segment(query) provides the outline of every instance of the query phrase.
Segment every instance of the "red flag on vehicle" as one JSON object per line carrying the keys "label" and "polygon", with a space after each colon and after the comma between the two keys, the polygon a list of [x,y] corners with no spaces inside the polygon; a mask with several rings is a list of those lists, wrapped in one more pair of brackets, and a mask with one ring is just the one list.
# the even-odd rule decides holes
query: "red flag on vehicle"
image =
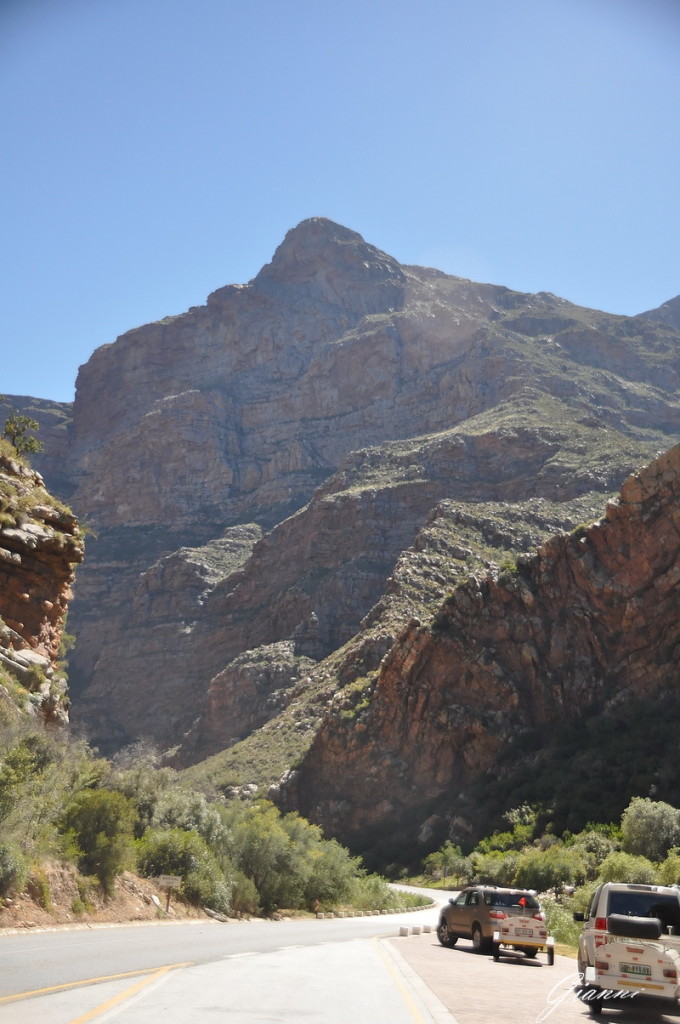
{"label": "red flag on vehicle", "polygon": [[526,907],[526,898],[522,896],[518,901],[518,905],[522,907]]}

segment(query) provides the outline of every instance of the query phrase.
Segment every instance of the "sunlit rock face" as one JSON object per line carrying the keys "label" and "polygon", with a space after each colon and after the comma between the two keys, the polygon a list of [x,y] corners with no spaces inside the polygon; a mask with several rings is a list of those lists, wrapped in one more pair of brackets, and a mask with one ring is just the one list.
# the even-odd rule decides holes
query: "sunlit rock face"
{"label": "sunlit rock face", "polygon": [[307,755],[284,787],[281,803],[296,807],[343,840],[356,846],[368,834],[394,835],[403,821],[424,820],[426,807],[455,808],[457,795],[474,779],[493,773],[500,753],[513,736],[535,729],[549,737],[590,706],[606,706],[676,690],[680,629],[680,445],[628,478],[598,522],[551,538],[509,568],[460,585],[428,624],[409,623],[382,663],[368,706],[357,716],[343,714],[340,702],[328,711]]}
{"label": "sunlit rock face", "polygon": [[[399,263],[354,232],[323,218],[311,218],[289,232],[271,260],[250,283],[215,290],[204,306],[135,329],[97,350],[79,372],[73,408],[32,400],[47,449],[39,466],[92,532],[78,577],[68,626],[78,639],[70,663],[73,718],[105,753],[141,737],[151,740],[184,764],[206,756],[279,715],[310,673],[305,658],[321,665],[390,607],[391,620],[365,648],[385,653],[413,614],[428,614],[464,571],[493,561],[499,551],[528,551],[554,530],[596,516],[628,473],[680,439],[678,328],[663,311],[629,319],[584,309],[548,293],[529,295]],[[460,503],[441,551],[411,551],[442,502]],[[464,537],[471,520],[485,525],[479,549]],[[401,604],[392,600],[396,589],[411,596]]]}
{"label": "sunlit rock face", "polygon": [[[58,666],[60,649],[76,566],[83,560],[83,544],[80,528],[74,516],[45,490],[42,477],[19,459],[0,453],[0,669],[29,693],[27,699],[18,698],[17,705],[24,712],[39,717],[46,722],[64,725],[68,721],[66,687]],[[10,695],[6,686],[0,684],[0,710],[3,722],[8,720]]]}

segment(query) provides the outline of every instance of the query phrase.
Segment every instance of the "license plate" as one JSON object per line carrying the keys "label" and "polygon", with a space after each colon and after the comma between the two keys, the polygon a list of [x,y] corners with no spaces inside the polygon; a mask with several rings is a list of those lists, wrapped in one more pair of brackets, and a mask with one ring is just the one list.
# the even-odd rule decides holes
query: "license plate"
{"label": "license plate", "polygon": [[515,929],[515,934],[519,936],[533,936],[533,929],[528,928],[519,927]]}
{"label": "license plate", "polygon": [[634,974],[644,976],[651,976],[651,967],[647,965],[621,962],[619,966],[622,973]]}

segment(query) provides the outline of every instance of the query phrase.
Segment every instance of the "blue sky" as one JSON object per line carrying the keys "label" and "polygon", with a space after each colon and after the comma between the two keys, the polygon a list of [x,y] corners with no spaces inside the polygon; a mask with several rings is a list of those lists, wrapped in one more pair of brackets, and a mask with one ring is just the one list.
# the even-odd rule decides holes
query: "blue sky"
{"label": "blue sky", "polygon": [[4,342],[0,392],[71,401],[78,367],[94,350],[129,329],[203,303],[211,290],[254,277],[290,228],[311,215],[335,219],[401,261],[527,291],[548,290],[583,305],[629,315],[654,307],[680,293],[680,127],[680,0],[306,0],[0,0],[0,89],[2,230],[0,280]]}

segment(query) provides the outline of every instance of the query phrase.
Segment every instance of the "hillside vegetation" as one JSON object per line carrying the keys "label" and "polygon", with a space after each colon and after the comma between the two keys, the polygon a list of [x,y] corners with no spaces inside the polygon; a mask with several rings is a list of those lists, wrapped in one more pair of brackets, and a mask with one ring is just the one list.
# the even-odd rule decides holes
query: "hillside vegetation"
{"label": "hillside vegetation", "polygon": [[[294,813],[283,815],[267,800],[213,799],[182,784],[175,770],[158,766],[158,756],[141,748],[125,751],[112,761],[99,757],[83,742],[79,743],[21,724],[1,730],[0,741],[0,890],[6,913],[0,907],[0,923],[21,925],[26,916],[28,898],[57,920],[107,919],[107,904],[119,919],[117,899],[132,890],[137,917],[140,901],[149,890],[141,880],[131,884],[134,874],[161,885],[161,875],[178,876],[182,883],[173,897],[184,905],[230,916],[325,910],[345,905],[360,910],[397,909],[419,901],[389,888],[382,877],[367,874],[358,860],[334,840],[324,840],[320,829]],[[57,915],[52,887],[66,888],[65,879],[70,884],[71,906]],[[164,911],[157,899],[154,905],[162,918]]]}
{"label": "hillside vegetation", "polygon": [[586,910],[597,885],[606,881],[642,884],[680,885],[680,810],[663,801],[634,797],[612,823],[593,822],[578,832],[558,832],[551,821],[547,824],[535,807],[525,804],[504,814],[505,829],[485,836],[467,855],[450,840],[424,859],[422,874],[411,881],[446,889],[458,889],[471,883],[526,888],[540,892],[550,931],[557,942],[576,947],[581,925],[573,920],[573,912]]}

